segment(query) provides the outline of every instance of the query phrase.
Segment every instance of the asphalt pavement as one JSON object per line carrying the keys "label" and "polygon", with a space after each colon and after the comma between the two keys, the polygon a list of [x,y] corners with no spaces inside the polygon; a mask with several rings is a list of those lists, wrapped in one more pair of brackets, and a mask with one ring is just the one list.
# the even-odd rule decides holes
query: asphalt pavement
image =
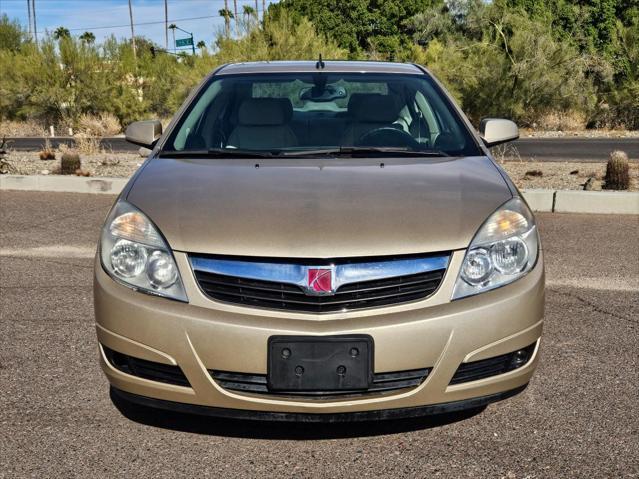
{"label": "asphalt pavement", "polygon": [[492,405],[478,414],[359,425],[285,425],[204,419],[166,413],[152,413],[113,404],[98,364],[92,305],[92,257],[103,218],[114,198],[110,196],[0,191],[0,477],[351,477],[393,477],[596,478],[639,477],[639,233],[639,217],[553,214],[538,214],[547,268],[547,307],[540,366],[528,389],[518,396]]}
{"label": "asphalt pavement", "polygon": [[[639,138],[594,138],[562,137],[560,138],[523,138],[506,146],[501,147],[499,151],[505,151],[507,155],[533,161],[589,161],[598,162],[607,160],[610,152],[619,149],[625,151],[631,159],[639,160]],[[9,147],[17,151],[39,151],[45,143],[45,138],[9,138]],[[116,152],[126,152],[133,153],[138,151],[139,147],[129,143],[122,137],[103,138],[102,143],[103,148]],[[49,139],[52,148],[57,148],[60,144],[73,145],[73,137],[60,137]]]}

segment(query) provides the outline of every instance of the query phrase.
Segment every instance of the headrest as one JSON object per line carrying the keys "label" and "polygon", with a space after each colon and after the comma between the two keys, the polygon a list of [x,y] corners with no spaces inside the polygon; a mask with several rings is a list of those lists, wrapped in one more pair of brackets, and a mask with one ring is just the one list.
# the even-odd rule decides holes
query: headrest
{"label": "headrest", "polygon": [[394,95],[371,94],[361,93],[353,93],[350,98],[348,104],[348,112],[351,117],[361,122],[368,122],[391,123],[397,120],[401,109],[398,98]]}
{"label": "headrest", "polygon": [[239,108],[238,117],[239,124],[243,125],[264,126],[285,124],[291,119],[293,111],[291,101],[286,98],[251,98],[243,101]]}

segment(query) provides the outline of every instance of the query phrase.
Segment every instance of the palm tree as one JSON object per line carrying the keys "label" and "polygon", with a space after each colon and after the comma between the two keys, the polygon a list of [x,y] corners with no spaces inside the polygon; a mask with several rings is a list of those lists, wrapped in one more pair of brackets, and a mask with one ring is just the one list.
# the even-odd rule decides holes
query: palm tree
{"label": "palm tree", "polygon": [[247,22],[254,16],[256,15],[256,10],[252,7],[249,5],[243,5],[243,16]]}
{"label": "palm tree", "polygon": [[176,30],[177,26],[176,24],[170,24],[168,27],[168,29],[172,30],[172,33],[174,45],[174,53],[176,50],[175,33],[175,28]]}
{"label": "palm tree", "polygon": [[[225,27],[226,37],[230,36],[230,19],[234,18],[234,17],[233,13],[227,8],[223,8],[225,9],[220,9],[219,12],[218,12],[220,16],[224,17],[225,21]],[[226,2],[228,0],[225,0],[225,4]]]}
{"label": "palm tree", "polygon": [[91,32],[87,31],[80,35],[79,39],[83,42],[87,44],[92,44],[95,42],[96,38],[94,34]]}
{"label": "palm tree", "polygon": [[206,49],[206,43],[203,41],[199,41],[196,46],[199,49]]}
{"label": "palm tree", "polygon": [[60,26],[54,31],[53,35],[54,39],[59,40],[63,38],[69,38],[70,36],[70,31],[66,28],[62,26]]}

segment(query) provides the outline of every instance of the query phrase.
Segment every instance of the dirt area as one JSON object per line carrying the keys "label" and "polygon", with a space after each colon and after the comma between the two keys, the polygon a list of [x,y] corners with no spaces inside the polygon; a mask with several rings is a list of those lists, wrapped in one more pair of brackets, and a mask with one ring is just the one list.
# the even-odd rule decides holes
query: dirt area
{"label": "dirt area", "polygon": [[580,130],[572,130],[568,131],[558,130],[537,130],[522,128],[520,130],[520,134],[522,138],[559,138],[568,137],[591,138],[639,138],[639,130],[612,130],[602,129]]}
{"label": "dirt area", "polygon": [[[592,177],[591,185],[593,190],[601,190],[606,167],[605,162],[535,162],[512,160],[507,160],[499,162],[519,188],[567,189],[574,190],[583,189],[587,180]],[[128,177],[132,175],[145,159],[136,154],[117,153],[103,153],[90,155],[81,155],[82,169],[89,172],[91,177]],[[58,174],[60,166],[60,154],[56,152],[56,160],[41,161],[36,152],[10,152],[7,158],[13,169],[10,173],[23,175],[44,174]],[[631,191],[639,191],[639,162],[630,162]]]}
{"label": "dirt area", "polygon": [[[119,153],[99,153],[97,154],[81,154],[81,159],[82,169],[89,172],[90,176],[101,177],[128,177],[132,175],[143,162],[144,158],[137,154]],[[61,153],[55,153],[56,160],[40,160],[37,152],[10,152],[6,158],[13,169],[9,173],[23,175],[32,175],[37,174],[42,175],[55,174],[59,174]]]}
{"label": "dirt area", "polygon": [[[589,162],[585,163],[577,162],[544,162],[512,161],[499,162],[519,188],[530,189],[582,190],[589,178],[593,178],[591,185],[593,190],[601,190],[606,169],[606,163]],[[639,191],[639,163],[630,161],[630,191]]]}

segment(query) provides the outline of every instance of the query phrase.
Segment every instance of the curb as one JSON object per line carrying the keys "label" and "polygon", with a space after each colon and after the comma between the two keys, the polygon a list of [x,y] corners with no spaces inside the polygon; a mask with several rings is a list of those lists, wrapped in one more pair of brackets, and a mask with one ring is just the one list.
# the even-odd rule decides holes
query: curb
{"label": "curb", "polygon": [[639,192],[622,192],[604,191],[600,192],[586,191],[556,191],[554,212],[596,213],[605,214],[639,214]]}
{"label": "curb", "polygon": [[529,189],[527,190],[521,190],[522,195],[532,210],[538,212],[554,212],[555,190],[541,189]]}
{"label": "curb", "polygon": [[44,191],[55,192],[89,193],[108,194],[116,195],[120,193],[128,181],[128,178],[98,178],[52,175],[53,176],[43,175],[0,175],[0,190]]}
{"label": "curb", "polygon": [[[584,213],[601,214],[628,214],[639,215],[639,192],[585,191],[567,190],[529,189],[521,191],[523,196],[533,211],[540,212]],[[88,193],[118,195],[129,180],[125,178],[91,178],[53,175],[49,176],[41,175],[0,175],[0,190],[44,191],[55,192]]]}
{"label": "curb", "polygon": [[521,191],[523,196],[533,211],[544,212],[606,214],[622,214],[639,215],[639,192],[601,191],[559,190],[530,189]]}

